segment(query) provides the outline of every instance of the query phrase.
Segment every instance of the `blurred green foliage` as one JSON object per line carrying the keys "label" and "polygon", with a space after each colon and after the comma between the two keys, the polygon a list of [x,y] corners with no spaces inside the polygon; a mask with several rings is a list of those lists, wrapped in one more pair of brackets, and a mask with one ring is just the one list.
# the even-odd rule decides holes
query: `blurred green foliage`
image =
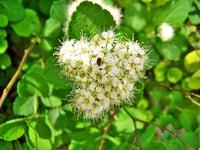
{"label": "blurred green foliage", "polygon": [[[93,122],[80,119],[73,112],[69,101],[70,93],[73,88],[73,81],[62,75],[62,70],[59,66],[54,55],[55,48],[62,44],[59,42],[66,38],[78,38],[83,34],[91,36],[99,32],[116,26],[112,16],[109,12],[90,2],[82,2],[73,15],[68,27],[68,33],[62,31],[67,31],[66,26],[66,10],[71,1],[65,0],[0,0],[0,88],[2,92],[16,70],[23,56],[25,49],[39,38],[41,42],[35,46],[24,66],[22,73],[6,99],[0,111],[0,149],[5,150],[10,150],[14,149],[21,150],[33,149],[42,150],[60,150],[64,149],[77,150],[93,150],[98,149],[104,130],[112,116],[109,115],[102,120]],[[138,150],[141,145],[146,150],[181,150],[185,149],[184,142],[191,150],[200,148],[200,108],[186,97],[187,92],[194,92],[200,96],[200,0],[105,0],[108,4],[116,6],[120,8],[124,16],[120,26],[116,28],[116,32],[120,35],[136,39],[149,50],[149,62],[145,81],[137,84],[138,91],[133,100],[133,104],[125,108],[120,108],[117,112],[105,138],[104,149],[113,149],[122,150],[129,149]],[[164,42],[157,36],[158,32],[158,26],[164,22],[169,23],[175,30],[175,35],[170,41]],[[132,140],[136,134],[137,131],[141,142],[140,146],[137,140],[132,144]],[[137,118],[136,123],[137,130],[133,125],[134,118]],[[179,135],[183,142],[174,135]],[[175,134],[170,133],[167,129],[172,130]],[[200,98],[193,98],[198,102]]]}

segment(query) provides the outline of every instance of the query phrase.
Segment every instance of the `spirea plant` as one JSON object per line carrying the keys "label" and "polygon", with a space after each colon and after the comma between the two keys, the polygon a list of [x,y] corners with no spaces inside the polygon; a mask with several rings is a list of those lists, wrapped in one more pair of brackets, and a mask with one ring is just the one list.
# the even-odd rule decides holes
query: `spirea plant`
{"label": "spirea plant", "polygon": [[59,64],[63,67],[66,76],[71,76],[75,81],[75,88],[73,91],[74,97],[71,101],[74,110],[80,114],[82,114],[84,118],[88,119],[92,119],[101,118],[108,111],[116,106],[120,106],[126,103],[131,103],[134,97],[134,93],[136,90],[135,83],[144,77],[145,67],[147,63],[147,55],[144,48],[143,48],[136,42],[132,40],[121,42],[117,37],[116,33],[112,30],[108,30],[96,35],[90,39],[86,37],[82,37],[78,40],[73,39],[69,40],[66,40],[56,53],[58,60]]}
{"label": "spirea plant", "polygon": [[200,35],[199,31],[200,19],[199,15],[200,7],[199,0],[0,0],[0,89],[2,93],[0,99],[0,150],[98,150],[139,150],[195,150],[200,148],[200,123],[199,119],[200,113]]}

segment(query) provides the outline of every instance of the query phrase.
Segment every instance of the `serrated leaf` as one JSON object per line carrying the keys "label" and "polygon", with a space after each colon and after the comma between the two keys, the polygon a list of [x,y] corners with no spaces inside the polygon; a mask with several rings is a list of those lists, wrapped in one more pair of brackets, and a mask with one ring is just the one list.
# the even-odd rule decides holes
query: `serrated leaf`
{"label": "serrated leaf", "polygon": [[1,19],[0,23],[0,27],[6,27],[8,24],[8,19],[6,15],[2,14],[0,14],[0,21]]}
{"label": "serrated leaf", "polygon": [[194,72],[198,70],[199,68],[200,70],[200,50],[195,50],[191,52],[186,55],[184,59],[184,63],[185,69],[189,72]]}
{"label": "serrated leaf", "polygon": [[100,30],[105,30],[115,26],[116,25],[111,14],[106,10],[102,9],[99,5],[91,3],[92,2],[82,2],[77,8],[77,9],[72,15],[72,17],[68,27],[69,28],[65,30],[69,32],[65,34],[68,34],[69,38],[75,38],[79,39],[82,35],[83,34],[88,37],[90,37],[100,32]]}
{"label": "serrated leaf", "polygon": [[162,7],[160,7],[156,14],[154,18],[154,24],[157,26],[163,23],[164,22],[166,22],[175,27],[182,25],[183,21],[188,17],[188,14],[190,10],[190,5],[188,0],[174,0],[176,1],[171,1],[167,4]]}
{"label": "serrated leaf", "polygon": [[24,119],[12,119],[14,120],[10,120],[0,125],[0,138],[5,140],[8,141],[12,141],[17,139],[21,137],[26,131],[26,125],[24,121]]}
{"label": "serrated leaf", "polygon": [[28,116],[32,114],[33,114],[34,110],[34,103],[35,105],[34,100],[35,102],[34,96],[28,97],[23,97],[19,96],[15,99],[14,103],[13,108],[15,114],[24,116]]}
{"label": "serrated leaf", "polygon": [[8,43],[6,39],[2,38],[0,38],[0,54],[2,54],[6,51],[8,47]]}
{"label": "serrated leaf", "polygon": [[135,3],[131,3],[126,7],[125,12],[124,19],[124,23],[133,29],[133,31],[138,32],[142,30],[145,26],[147,22],[147,7],[141,3],[137,2],[133,2]]}
{"label": "serrated leaf", "polygon": [[25,13],[24,14],[24,9],[21,3],[21,0],[0,0],[0,13],[2,13],[6,14],[9,19],[9,21],[14,22],[18,21],[23,18]]}
{"label": "serrated leaf", "polygon": [[5,53],[4,54],[0,54],[0,67],[3,71],[4,70],[11,65],[11,59],[9,55]]}
{"label": "serrated leaf", "polygon": [[37,35],[40,31],[41,25],[39,19],[37,15],[37,12],[31,9],[25,9],[25,17],[21,21],[14,23],[11,25],[14,30],[15,31],[17,35],[25,37],[29,37],[31,35]]}
{"label": "serrated leaf", "polygon": [[41,98],[42,103],[47,107],[57,107],[61,105],[62,103],[60,98],[53,96],[49,96],[51,97],[45,97]]}
{"label": "serrated leaf", "polygon": [[180,69],[175,67],[172,67],[168,69],[167,72],[167,77],[168,81],[174,84],[181,80],[183,74],[181,70]]}

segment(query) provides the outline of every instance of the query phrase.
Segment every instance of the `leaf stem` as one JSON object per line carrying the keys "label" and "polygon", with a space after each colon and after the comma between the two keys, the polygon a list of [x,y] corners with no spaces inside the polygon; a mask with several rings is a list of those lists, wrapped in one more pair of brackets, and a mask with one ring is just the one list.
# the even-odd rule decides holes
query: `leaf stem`
{"label": "leaf stem", "polygon": [[156,82],[146,82],[145,84],[157,85],[158,86],[169,89],[169,90],[173,90],[179,92],[184,95],[187,99],[191,101],[191,102],[199,107],[200,107],[200,103],[193,99],[192,96],[195,97],[200,98],[200,95],[197,94],[192,92],[188,92],[181,89],[173,88],[175,87],[168,86],[162,83]]}
{"label": "leaf stem", "polygon": [[26,50],[25,48],[24,54],[20,63],[15,73],[7,85],[4,89],[0,99],[0,108],[2,107],[3,103],[5,100],[9,92],[13,86],[20,74],[21,74],[22,68],[25,62],[29,55],[29,54],[33,48],[34,48],[36,43],[32,43]]}
{"label": "leaf stem", "polygon": [[111,125],[114,119],[115,115],[117,111],[118,110],[113,110],[112,115],[111,113],[111,117],[107,125],[104,129],[104,133],[103,133],[101,141],[99,146],[99,150],[102,150],[103,148],[103,146],[105,142],[106,136]]}
{"label": "leaf stem", "polygon": [[[156,126],[163,130],[163,131],[167,131],[168,132],[172,135],[176,137],[184,146],[186,150],[189,150],[190,149],[188,145],[184,142],[182,138],[180,138],[177,134],[170,130],[156,123],[145,121],[135,117],[131,115],[127,109],[125,107],[124,109],[129,116],[134,120],[145,124]],[[138,142],[139,144],[139,141]]]}

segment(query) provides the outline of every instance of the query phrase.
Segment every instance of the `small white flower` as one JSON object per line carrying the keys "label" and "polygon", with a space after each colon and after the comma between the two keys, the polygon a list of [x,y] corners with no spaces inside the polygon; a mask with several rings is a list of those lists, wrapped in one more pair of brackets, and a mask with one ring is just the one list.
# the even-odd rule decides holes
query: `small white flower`
{"label": "small white flower", "polygon": [[158,35],[163,42],[168,41],[172,39],[174,35],[174,30],[172,26],[167,23],[163,23],[159,26],[158,31]]}

